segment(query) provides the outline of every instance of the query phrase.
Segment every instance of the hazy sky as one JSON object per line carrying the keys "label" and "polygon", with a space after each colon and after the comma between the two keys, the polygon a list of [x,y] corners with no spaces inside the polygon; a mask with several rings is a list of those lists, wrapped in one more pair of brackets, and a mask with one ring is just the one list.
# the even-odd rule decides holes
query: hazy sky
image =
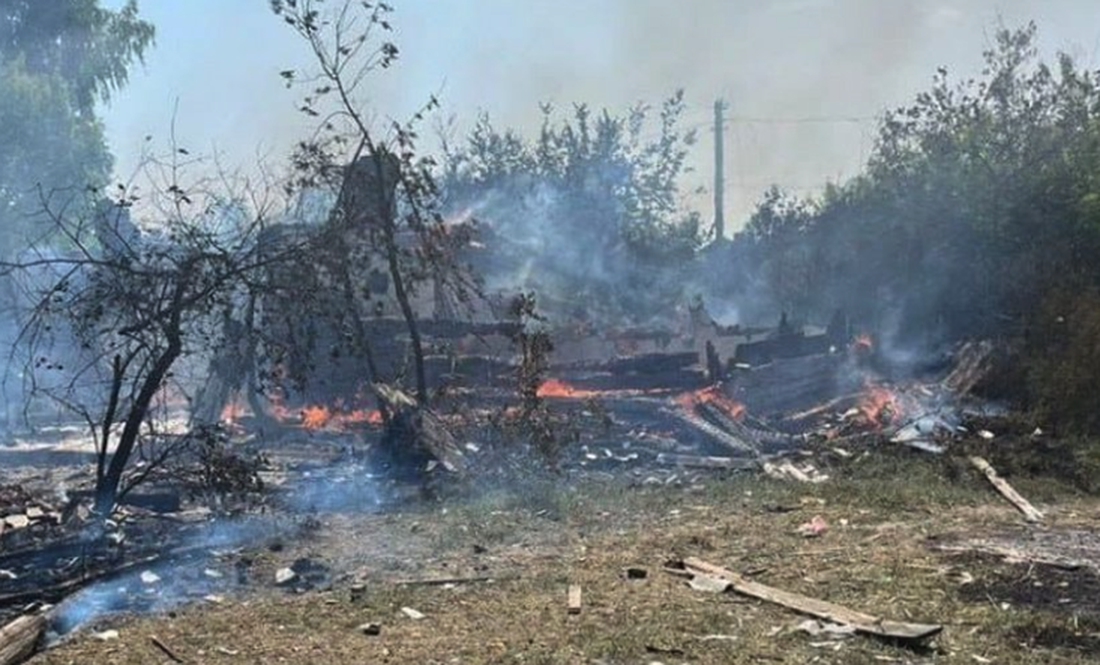
{"label": "hazy sky", "polygon": [[[401,61],[378,79],[370,103],[379,116],[403,117],[436,92],[446,112],[467,123],[481,110],[488,111],[501,126],[536,127],[539,102],[552,101],[560,107],[581,101],[622,111],[637,101],[658,102],[683,87],[689,104],[686,123],[701,130],[686,188],[711,187],[710,121],[715,97],[727,98],[733,122],[727,137],[727,217],[737,227],[767,185],[775,183],[801,193],[856,173],[873,140],[876,116],[885,108],[904,104],[928,85],[936,67],[943,65],[960,76],[973,75],[999,21],[1010,27],[1036,20],[1044,53],[1067,50],[1082,64],[1097,68],[1100,57],[1100,10],[1094,0],[577,0],[391,0]],[[103,113],[120,178],[132,173],[145,135],[164,142],[176,108],[176,138],[193,151],[219,151],[228,164],[247,167],[263,154],[276,163],[310,126],[294,108],[298,93],[286,90],[277,72],[311,65],[297,36],[271,13],[267,0],[140,0],[141,13],[157,26],[157,45],[123,91]],[[693,198],[710,218],[709,195]]]}

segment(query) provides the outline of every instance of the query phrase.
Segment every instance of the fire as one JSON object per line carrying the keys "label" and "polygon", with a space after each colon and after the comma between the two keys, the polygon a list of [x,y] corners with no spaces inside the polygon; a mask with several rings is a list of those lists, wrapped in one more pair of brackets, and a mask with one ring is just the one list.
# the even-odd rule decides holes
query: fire
{"label": "fire", "polygon": [[337,411],[323,405],[312,405],[301,409],[301,426],[305,429],[313,431],[322,430],[345,430],[351,425],[359,425],[363,424],[378,425],[383,423],[382,414],[377,410],[368,410],[364,409],[348,411]]}
{"label": "fire", "polygon": [[541,384],[537,391],[537,396],[541,398],[582,399],[596,398],[602,396],[601,392],[576,388],[563,381],[556,379],[548,379]]}
{"label": "fire", "polygon": [[874,342],[872,336],[865,333],[857,336],[853,342],[853,348],[855,351],[868,353],[874,350]]}
{"label": "fire", "polygon": [[883,386],[869,384],[858,408],[860,412],[867,421],[877,427],[881,427],[894,421],[904,413],[901,401],[894,392]]}
{"label": "fire", "polygon": [[242,401],[239,395],[233,398],[229,403],[227,403],[220,414],[219,421],[231,426],[236,424],[242,418],[251,414],[251,410]]}
{"label": "fire", "polygon": [[332,418],[332,412],[325,406],[307,406],[301,411],[302,421],[302,425],[305,429],[316,430],[324,428]]}
{"label": "fire", "polygon": [[723,394],[719,386],[715,385],[698,391],[687,393],[676,398],[676,402],[683,408],[690,411],[700,404],[708,404],[718,407],[734,420],[741,421],[748,411],[745,405],[730,398]]}

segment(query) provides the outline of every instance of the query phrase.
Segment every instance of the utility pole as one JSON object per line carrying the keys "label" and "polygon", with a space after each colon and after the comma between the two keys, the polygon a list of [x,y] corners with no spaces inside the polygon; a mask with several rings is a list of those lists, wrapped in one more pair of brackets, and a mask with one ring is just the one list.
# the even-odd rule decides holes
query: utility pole
{"label": "utility pole", "polygon": [[723,99],[717,99],[714,104],[714,224],[715,242],[719,242],[725,238],[724,207],[724,113],[729,107]]}

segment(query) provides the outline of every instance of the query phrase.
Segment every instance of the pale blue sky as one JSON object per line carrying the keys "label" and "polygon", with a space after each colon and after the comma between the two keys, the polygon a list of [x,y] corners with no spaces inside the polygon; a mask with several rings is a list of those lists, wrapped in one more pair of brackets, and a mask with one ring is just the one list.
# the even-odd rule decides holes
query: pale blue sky
{"label": "pale blue sky", "polygon": [[[1100,10],[1094,0],[774,0],[767,2],[712,0],[391,0],[402,61],[372,87],[371,104],[380,115],[402,117],[434,93],[439,93],[446,111],[466,123],[484,109],[504,124],[533,129],[540,101],[552,101],[563,107],[577,100],[622,110],[636,101],[658,102],[679,87],[685,87],[690,105],[687,122],[704,128],[687,186],[709,186],[711,145],[705,130],[714,97],[723,95],[732,103],[731,115],[747,119],[732,126],[729,138],[728,214],[734,222],[748,213],[764,186],[773,182],[799,191],[854,174],[871,144],[874,118],[884,108],[905,103],[928,84],[935,68],[943,64],[961,75],[975,75],[979,57],[999,19],[1012,26],[1036,19],[1045,53],[1068,49],[1083,63],[1098,66]],[[103,115],[121,178],[132,172],[145,135],[166,141],[177,99],[176,134],[192,151],[220,150],[228,164],[248,168],[260,153],[277,162],[310,125],[294,109],[297,94],[284,88],[277,72],[310,65],[298,38],[271,13],[267,0],[139,0],[142,14],[157,25],[158,44]],[[831,121],[789,124],[756,121],[823,117]]]}

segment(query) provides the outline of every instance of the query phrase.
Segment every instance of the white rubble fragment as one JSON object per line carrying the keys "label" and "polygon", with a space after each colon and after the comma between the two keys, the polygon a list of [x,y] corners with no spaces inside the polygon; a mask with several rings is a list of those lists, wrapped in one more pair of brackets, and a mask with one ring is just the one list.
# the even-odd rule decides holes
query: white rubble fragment
{"label": "white rubble fragment", "polygon": [[206,568],[203,572],[204,576],[208,578],[215,579],[219,579],[223,577],[222,573],[214,569]]}
{"label": "white rubble fragment", "polygon": [[282,586],[288,585],[297,578],[297,574],[290,567],[285,567],[276,571],[275,576],[275,581],[277,585]]}
{"label": "white rubble fragment", "polygon": [[15,529],[20,529],[28,527],[31,522],[27,516],[22,514],[16,515],[8,515],[4,520],[8,527]]}
{"label": "white rubble fragment", "polygon": [[979,430],[978,434],[982,439],[987,440],[991,440],[995,438],[994,434],[988,430],[983,429]]}
{"label": "white rubble fragment", "polygon": [[27,518],[31,520],[38,520],[42,519],[45,515],[45,511],[41,508],[37,506],[31,506],[26,509],[25,513]]}
{"label": "white rubble fragment", "polygon": [[401,612],[407,617],[414,620],[423,620],[427,616],[417,610],[409,607],[402,607]]}
{"label": "white rubble fragment", "polygon": [[119,639],[120,636],[118,630],[111,629],[92,634],[92,637],[97,640],[106,642]]}
{"label": "white rubble fragment", "polygon": [[140,579],[143,584],[148,585],[154,585],[161,581],[161,577],[155,573],[151,571],[143,571],[140,575]]}

